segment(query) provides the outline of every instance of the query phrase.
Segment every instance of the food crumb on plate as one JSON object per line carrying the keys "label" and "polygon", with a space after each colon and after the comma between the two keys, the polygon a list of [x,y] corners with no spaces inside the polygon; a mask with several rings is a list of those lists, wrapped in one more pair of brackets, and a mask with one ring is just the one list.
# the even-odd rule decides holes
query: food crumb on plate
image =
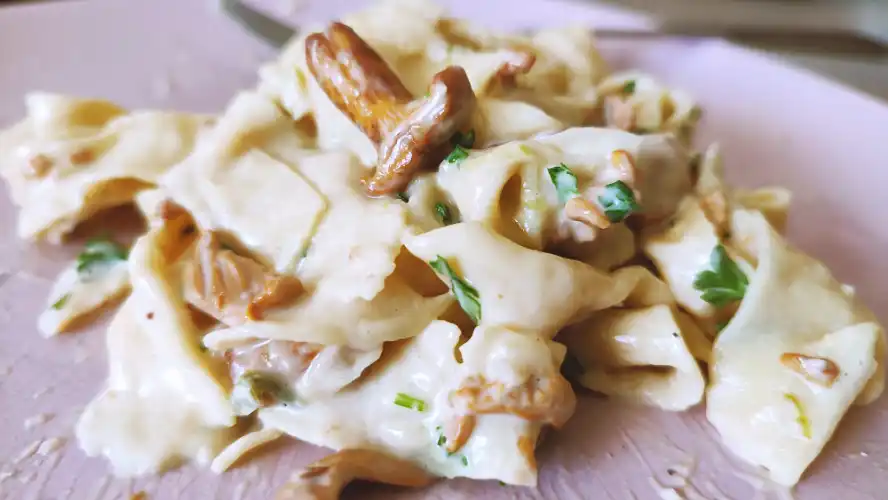
{"label": "food crumb on plate", "polygon": [[58,437],[54,437],[45,440],[39,445],[36,451],[37,455],[46,456],[59,450],[66,442],[65,438]]}
{"label": "food crumb on plate", "polygon": [[53,414],[49,413],[40,413],[35,415],[24,420],[23,425],[26,430],[31,430],[39,426],[44,424],[53,418]]}

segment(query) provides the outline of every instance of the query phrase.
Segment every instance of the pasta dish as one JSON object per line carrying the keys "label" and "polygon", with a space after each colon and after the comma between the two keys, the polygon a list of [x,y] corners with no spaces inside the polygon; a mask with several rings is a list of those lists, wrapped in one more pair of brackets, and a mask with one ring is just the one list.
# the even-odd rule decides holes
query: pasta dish
{"label": "pasta dish", "polygon": [[130,246],[114,234],[91,240],[55,281],[37,325],[45,337],[79,328],[100,309],[119,304],[107,329],[108,381],[81,414],[75,432],[85,454],[105,457],[118,476],[145,475],[191,461],[221,473],[248,451],[287,436],[334,451],[297,473],[277,491],[280,499],[335,499],[352,479],[420,488],[442,478],[466,477],[534,487],[538,478],[535,451],[547,429],[557,432],[575,413],[577,387],[672,412],[703,404],[725,447],[781,484],[792,486],[826,445],[850,405],[872,403],[884,389],[885,334],[875,317],[823,264],[793,247],[783,236],[792,194],[781,187],[742,189],[725,184],[718,144],[696,149],[693,138],[701,113],[692,97],[640,72],[610,72],[585,28],[548,29],[522,36],[495,33],[461,20],[422,0],[388,0],[295,38],[260,71],[255,87],[239,92],[217,117],[170,111],[130,111],[108,101],[44,93],[27,95],[25,119],[0,134],[0,171],[18,211],[17,234],[23,239],[61,243],[81,223],[110,208],[134,204],[144,216],[147,230]]}

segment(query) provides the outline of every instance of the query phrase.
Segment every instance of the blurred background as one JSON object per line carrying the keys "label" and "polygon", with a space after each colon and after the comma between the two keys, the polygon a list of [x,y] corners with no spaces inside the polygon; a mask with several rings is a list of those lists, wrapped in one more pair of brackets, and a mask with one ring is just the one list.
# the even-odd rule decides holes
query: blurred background
{"label": "blurred background", "polygon": [[804,67],[851,85],[884,100],[888,100],[888,0],[605,0],[601,2],[649,14],[663,25],[680,32],[699,30],[705,28],[741,44],[774,53]]}

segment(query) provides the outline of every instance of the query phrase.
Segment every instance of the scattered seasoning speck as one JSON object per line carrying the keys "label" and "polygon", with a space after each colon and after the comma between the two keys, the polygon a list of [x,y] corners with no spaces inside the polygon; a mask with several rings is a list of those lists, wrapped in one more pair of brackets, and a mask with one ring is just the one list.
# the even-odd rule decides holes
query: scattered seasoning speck
{"label": "scattered seasoning speck", "polygon": [[52,419],[53,415],[46,413],[40,413],[29,418],[24,421],[23,425],[26,430],[30,430],[39,426],[47,422]]}
{"label": "scattered seasoning speck", "polygon": [[95,155],[92,150],[88,149],[83,149],[75,152],[70,155],[70,160],[73,165],[81,165],[92,162],[95,158]]}
{"label": "scattered seasoning speck", "polygon": [[50,157],[42,154],[37,154],[29,159],[28,165],[30,169],[31,174],[36,177],[43,177],[50,171],[54,163]]}
{"label": "scattered seasoning speck", "polygon": [[45,440],[41,443],[36,451],[37,455],[46,456],[57,451],[66,443],[64,438],[55,437]]}
{"label": "scattered seasoning speck", "polygon": [[468,460],[466,456],[464,455],[461,456],[461,461],[463,466],[468,466]]}
{"label": "scattered seasoning speck", "polygon": [[154,313],[152,312],[150,312],[146,314],[146,318],[149,320],[152,320],[154,317]]}

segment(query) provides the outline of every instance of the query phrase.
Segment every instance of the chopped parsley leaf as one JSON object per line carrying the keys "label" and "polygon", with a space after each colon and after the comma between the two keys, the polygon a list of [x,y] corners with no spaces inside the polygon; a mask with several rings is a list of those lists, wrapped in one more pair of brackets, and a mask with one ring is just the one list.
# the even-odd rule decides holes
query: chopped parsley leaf
{"label": "chopped parsley leaf", "polygon": [[481,321],[481,307],[479,294],[475,288],[470,285],[456,274],[442,256],[438,255],[434,261],[430,262],[430,266],[437,272],[446,276],[451,280],[451,289],[458,301],[461,307],[472,320],[477,324]]}
{"label": "chopped parsley leaf", "polygon": [[63,295],[53,303],[50,307],[54,310],[59,310],[64,307],[64,306],[70,298],[72,294],[68,293]]}
{"label": "chopped parsley leaf", "polygon": [[475,138],[475,133],[473,129],[465,133],[457,132],[451,139],[451,143],[455,147],[445,159],[448,163],[457,164],[468,157],[469,155],[468,149],[470,149],[474,146]]}
{"label": "chopped parsley leaf", "polygon": [[462,465],[467,467],[469,463],[467,457],[464,455],[461,456],[461,461]]}
{"label": "chopped parsley leaf", "polygon": [[443,433],[441,434],[440,434],[437,440],[437,446],[441,447],[442,446],[446,443],[447,440]]}
{"label": "chopped parsley leaf", "polygon": [[604,213],[610,222],[615,223],[621,222],[632,213],[639,210],[639,206],[636,201],[635,197],[631,188],[622,181],[616,181],[605,186],[605,192],[597,199],[604,210]]}
{"label": "chopped parsley leaf", "polygon": [[746,275],[728,255],[722,245],[717,245],[713,250],[710,256],[711,269],[702,271],[697,274],[693,284],[694,288],[702,293],[701,298],[710,304],[720,307],[732,302],[741,300],[744,296],[749,283]]}
{"label": "chopped parsley leaf", "polygon": [[446,157],[445,162],[453,164],[458,164],[469,156],[469,152],[461,145],[457,144],[454,148],[452,152]]}
{"label": "chopped parsley leaf", "polygon": [[426,407],[426,403],[422,400],[413,397],[407,394],[403,393],[397,393],[394,400],[394,404],[402,407],[415,410],[421,412],[425,411]]}
{"label": "chopped parsley leaf", "polygon": [[446,225],[449,225],[453,223],[452,216],[449,207],[445,204],[440,202],[435,204],[435,210],[437,219],[442,223]]}
{"label": "chopped parsley leaf", "polygon": [[95,265],[121,260],[126,260],[128,255],[128,251],[116,243],[110,240],[100,239],[95,239],[87,242],[82,252],[78,255],[76,267],[77,271],[82,274],[90,272]]}
{"label": "chopped parsley leaf", "polygon": [[563,163],[547,169],[551,180],[555,187],[559,198],[562,203],[566,202],[571,198],[579,194],[578,189],[577,176]]}
{"label": "chopped parsley leaf", "polygon": [[279,402],[283,403],[295,401],[295,396],[289,385],[274,374],[256,371],[245,371],[237,380],[232,390],[230,399],[236,415],[243,416],[248,415],[260,408],[271,406]]}
{"label": "chopped parsley leaf", "polygon": [[625,83],[622,88],[622,93],[628,95],[630,95],[634,93],[636,89],[636,81],[634,80],[630,80]]}

